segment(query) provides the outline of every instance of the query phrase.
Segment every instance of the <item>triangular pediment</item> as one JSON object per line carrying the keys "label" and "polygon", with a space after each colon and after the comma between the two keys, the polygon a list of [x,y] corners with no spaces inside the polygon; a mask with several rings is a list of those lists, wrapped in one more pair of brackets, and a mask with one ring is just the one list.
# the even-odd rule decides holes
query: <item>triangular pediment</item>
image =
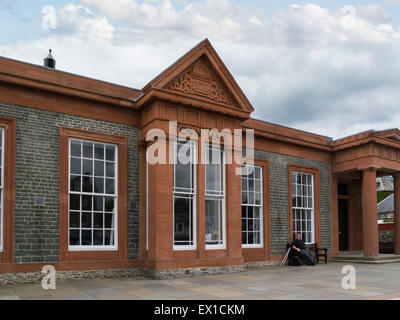
{"label": "triangular pediment", "polygon": [[144,104],[154,96],[158,96],[170,100],[178,102],[181,101],[196,106],[218,112],[234,114],[244,118],[248,118],[254,109],[238,85],[213,48],[208,40],[204,40],[158,76],[143,88],[144,96],[138,100],[139,104]]}

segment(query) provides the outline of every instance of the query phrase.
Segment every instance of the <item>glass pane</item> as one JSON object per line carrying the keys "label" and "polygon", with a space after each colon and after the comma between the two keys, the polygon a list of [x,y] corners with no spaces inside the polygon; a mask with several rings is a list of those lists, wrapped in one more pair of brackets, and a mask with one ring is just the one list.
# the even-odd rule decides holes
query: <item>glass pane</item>
{"label": "glass pane", "polygon": [[83,162],[83,174],[86,175],[93,175],[93,162],[92,160],[88,160],[84,159]]}
{"label": "glass pane", "polygon": [[92,209],[92,198],[91,196],[83,195],[82,198],[82,210],[87,211],[91,211]]}
{"label": "glass pane", "polygon": [[82,230],[82,245],[92,245],[92,234],[91,230]]}
{"label": "glass pane", "polygon": [[83,142],[83,157],[86,158],[93,158],[93,144],[88,142]]}
{"label": "glass pane", "polygon": [[248,244],[254,244],[253,236],[253,232],[248,232]]}
{"label": "glass pane", "polygon": [[242,192],[242,204],[248,204],[248,193],[246,192]]}
{"label": "glass pane", "polygon": [[114,231],[107,231],[109,230],[105,231],[105,245],[114,245]]}
{"label": "glass pane", "polygon": [[93,227],[96,228],[103,228],[103,213],[94,213],[93,216]]}
{"label": "glass pane", "polygon": [[249,186],[249,191],[254,191],[255,189],[255,187],[254,180],[250,179],[248,180]]}
{"label": "glass pane", "polygon": [[245,219],[242,219],[242,231],[247,231],[247,219],[243,218]]}
{"label": "glass pane", "polygon": [[104,218],[104,227],[108,229],[113,228],[114,228],[114,214],[109,213],[105,213]]}
{"label": "glass pane", "polygon": [[103,197],[95,196],[94,199],[94,211],[102,211],[104,210],[103,203],[103,199],[104,199]]}
{"label": "glass pane", "polygon": [[177,198],[177,196],[174,200],[174,230],[175,230],[174,234],[174,238],[175,244],[180,245],[188,245],[192,244],[192,236],[193,232],[192,228],[192,199],[188,198]]}
{"label": "glass pane", "polygon": [[80,245],[80,231],[78,230],[70,230],[69,233],[69,244],[72,245]]}
{"label": "glass pane", "polygon": [[247,233],[246,232],[242,232],[242,244],[247,244]]}
{"label": "glass pane", "polygon": [[259,167],[255,167],[255,178],[257,179],[261,179],[261,168]]}
{"label": "glass pane", "polygon": [[70,210],[80,210],[80,195],[71,194],[70,197]]}
{"label": "glass pane", "polygon": [[82,212],[82,220],[81,222],[82,228],[91,228],[92,226],[92,214],[89,212]]}
{"label": "glass pane", "polygon": [[254,232],[254,240],[253,238],[254,244],[259,244],[261,243],[260,238],[260,232]]}
{"label": "glass pane", "polygon": [[102,159],[100,160],[104,159],[104,145],[100,144],[96,144],[95,147],[95,158],[98,159]]}
{"label": "glass pane", "polygon": [[248,189],[248,184],[247,186],[248,182],[247,184],[247,179],[243,179],[242,177],[242,184],[241,182],[242,190],[245,191]]}
{"label": "glass pane", "polygon": [[113,212],[114,210],[114,198],[110,197],[105,197],[105,211],[108,212]]}
{"label": "glass pane", "polygon": [[114,163],[106,162],[106,176],[109,177],[115,177],[115,171],[114,169],[115,165]]}
{"label": "glass pane", "polygon": [[77,157],[81,157],[81,142],[79,141],[71,141],[71,156]]}
{"label": "glass pane", "polygon": [[79,228],[80,226],[80,212],[71,212],[69,218],[69,224],[70,228]]}
{"label": "glass pane", "polygon": [[206,158],[206,190],[219,192],[222,191],[222,178],[221,174],[222,164],[222,159],[223,151],[220,149],[213,149],[209,146],[206,151],[207,151]]}
{"label": "glass pane", "polygon": [[256,205],[260,205],[261,203],[261,193],[257,192],[256,194],[255,192],[255,203]]}
{"label": "glass pane", "polygon": [[81,177],[79,176],[75,176],[71,175],[70,178],[70,191],[81,191]]}
{"label": "glass pane", "polygon": [[112,179],[106,179],[106,191],[105,193],[109,194],[113,194],[115,193],[115,189],[114,185],[115,185],[114,181],[116,180]]}
{"label": "glass pane", "polygon": [[83,177],[83,181],[82,190],[84,192],[93,192],[93,178],[91,177]]}
{"label": "glass pane", "polygon": [[94,162],[95,166],[95,176],[100,176],[100,177],[104,176],[104,162],[102,161],[96,161]]}
{"label": "glass pane", "polygon": [[94,230],[93,233],[93,245],[103,245],[103,230]]}
{"label": "glass pane", "polygon": [[222,239],[221,220],[220,203],[220,199],[206,199],[205,206],[206,232],[206,243],[211,244],[219,244]]}
{"label": "glass pane", "polygon": [[253,221],[255,220],[251,219],[248,219],[248,229],[249,231],[253,231],[254,229],[254,223]]}
{"label": "glass pane", "polygon": [[247,217],[249,218],[253,218],[253,215],[254,207],[248,206],[247,209]]}
{"label": "glass pane", "polygon": [[106,160],[111,161],[115,161],[115,147],[113,146],[106,146]]}
{"label": "glass pane", "polygon": [[254,204],[255,202],[255,196],[253,192],[249,192],[249,200],[248,198],[249,204]]}
{"label": "glass pane", "polygon": [[70,170],[71,174],[76,174],[80,175],[81,173],[81,159],[79,158],[71,158],[70,164],[71,166]]}
{"label": "glass pane", "polygon": [[242,206],[242,218],[247,218],[247,207],[246,206]]}
{"label": "glass pane", "polygon": [[255,219],[259,219],[260,217],[260,208],[258,207],[254,207],[253,211],[254,210],[253,218],[254,217]]}
{"label": "glass pane", "polygon": [[186,165],[184,165],[177,163],[175,166],[175,187],[178,188],[190,189],[192,187],[190,178],[191,176],[191,166],[190,164]]}
{"label": "glass pane", "polygon": [[104,193],[104,178],[94,178],[94,182],[95,182],[94,186],[95,188],[94,192],[97,193]]}

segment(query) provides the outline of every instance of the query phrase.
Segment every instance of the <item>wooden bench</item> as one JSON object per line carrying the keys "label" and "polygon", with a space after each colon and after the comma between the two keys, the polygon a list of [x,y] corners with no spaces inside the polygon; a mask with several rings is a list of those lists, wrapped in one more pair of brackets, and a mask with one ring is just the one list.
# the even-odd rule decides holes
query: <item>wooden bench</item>
{"label": "wooden bench", "polygon": [[[325,262],[326,265],[327,263],[328,257],[327,250],[329,249],[325,248],[319,248],[317,243],[313,243],[315,244],[310,244],[306,245],[307,249],[312,250],[314,253],[314,262],[318,264],[321,260]],[[295,255],[297,255],[297,253],[295,250],[291,250],[289,254],[288,260],[290,261],[290,258]],[[292,247],[292,243],[288,243],[287,246],[287,250]]]}

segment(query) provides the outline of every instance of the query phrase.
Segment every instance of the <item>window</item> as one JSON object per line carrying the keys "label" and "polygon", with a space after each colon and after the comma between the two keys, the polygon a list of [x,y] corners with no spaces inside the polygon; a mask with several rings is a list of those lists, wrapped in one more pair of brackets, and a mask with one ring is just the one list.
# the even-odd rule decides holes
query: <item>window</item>
{"label": "window", "polygon": [[195,151],[196,143],[192,141],[178,140],[175,145],[174,158],[174,178],[173,189],[174,223],[174,249],[176,250],[195,249],[196,245],[196,174],[195,169],[196,159],[196,155]]}
{"label": "window", "polygon": [[263,188],[262,173],[262,167],[247,165],[242,167],[242,176],[241,180],[242,196],[242,247],[244,248],[263,247],[263,199],[262,192]]}
{"label": "window", "polygon": [[69,250],[117,249],[117,204],[118,200],[117,179],[117,145],[74,139],[70,138],[69,143],[69,235]]}
{"label": "window", "polygon": [[314,174],[292,171],[292,199],[293,221],[293,235],[300,233],[306,244],[314,243],[315,236],[314,233]]}
{"label": "window", "polygon": [[205,236],[206,248],[211,249],[225,248],[225,201],[225,185],[224,152],[222,148],[211,145],[207,145],[206,148],[205,182]]}
{"label": "window", "polygon": [[3,251],[3,236],[4,222],[3,224],[4,218],[4,134],[4,128],[0,128],[0,171],[1,175],[0,180],[0,251]]}

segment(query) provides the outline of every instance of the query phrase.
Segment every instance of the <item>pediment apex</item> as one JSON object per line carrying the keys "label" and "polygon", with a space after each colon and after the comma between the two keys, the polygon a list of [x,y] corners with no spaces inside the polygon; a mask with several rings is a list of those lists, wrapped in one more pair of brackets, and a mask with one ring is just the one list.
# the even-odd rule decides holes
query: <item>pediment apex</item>
{"label": "pediment apex", "polygon": [[200,43],[143,88],[144,96],[148,93],[151,94],[153,89],[183,96],[190,99],[197,99],[209,101],[211,103],[220,104],[225,107],[234,109],[249,114],[254,110],[250,103],[208,40],[206,39]]}

